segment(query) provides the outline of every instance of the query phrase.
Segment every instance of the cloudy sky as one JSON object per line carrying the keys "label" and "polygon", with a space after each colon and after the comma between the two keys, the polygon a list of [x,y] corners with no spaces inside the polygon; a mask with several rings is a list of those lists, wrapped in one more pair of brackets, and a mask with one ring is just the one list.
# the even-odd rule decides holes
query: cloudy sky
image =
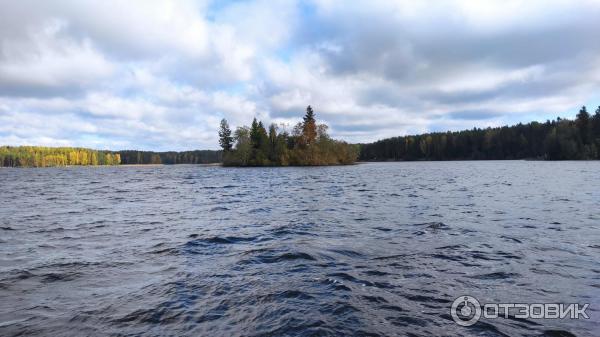
{"label": "cloudy sky", "polygon": [[600,0],[450,1],[351,1],[343,0],[271,1],[185,1],[109,1],[56,1],[0,0],[0,145],[66,145],[108,149],[186,150],[218,148],[216,132],[220,118],[226,117],[233,126],[249,124],[254,116],[269,122],[295,124],[308,103],[314,106],[318,118],[329,124],[332,136],[354,142],[366,142],[397,135],[500,125],[572,116],[583,103],[593,111],[600,103]]}

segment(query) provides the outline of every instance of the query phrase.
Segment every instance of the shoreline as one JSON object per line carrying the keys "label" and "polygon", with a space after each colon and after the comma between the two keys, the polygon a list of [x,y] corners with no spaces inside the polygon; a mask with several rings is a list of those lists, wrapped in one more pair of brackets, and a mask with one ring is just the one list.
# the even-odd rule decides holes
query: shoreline
{"label": "shoreline", "polygon": [[402,160],[368,161],[359,161],[349,164],[321,165],[298,165],[276,166],[227,166],[220,163],[212,163],[194,164],[190,163],[172,164],[130,164],[108,165],[77,165],[55,166],[38,167],[34,166],[0,166],[0,169],[37,169],[60,168],[66,168],[83,167],[92,168],[115,167],[147,167],[170,166],[181,166],[186,165],[191,166],[212,167],[235,168],[274,168],[297,167],[335,167],[361,165],[372,163],[389,163],[442,162],[489,162],[493,161],[500,162],[518,161],[539,162],[599,162],[600,160],[596,159],[580,159],[550,160],[523,158],[521,159],[463,159],[441,160]]}

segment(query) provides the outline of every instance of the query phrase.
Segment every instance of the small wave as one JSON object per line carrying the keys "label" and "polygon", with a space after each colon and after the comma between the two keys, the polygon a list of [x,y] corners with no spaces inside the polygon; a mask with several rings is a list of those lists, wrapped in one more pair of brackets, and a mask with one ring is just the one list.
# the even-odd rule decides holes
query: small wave
{"label": "small wave", "polygon": [[179,249],[170,247],[171,248],[167,248],[155,250],[149,252],[150,254],[165,255],[178,255],[179,253]]}
{"label": "small wave", "polygon": [[429,229],[447,229],[451,228],[447,225],[441,222],[432,222],[428,223],[424,223],[419,225],[424,226]]}
{"label": "small wave", "polygon": [[49,273],[42,276],[41,282],[44,283],[64,282],[73,280],[80,276],[80,274],[78,273],[68,272],[70,273]]}
{"label": "small wave", "polygon": [[438,298],[429,296],[421,295],[406,294],[402,296],[409,300],[421,303],[441,303],[439,304],[451,303],[452,301],[448,299],[442,298]]}
{"label": "small wave", "polygon": [[520,277],[520,274],[516,273],[502,272],[495,272],[491,273],[483,274],[471,276],[472,278],[482,280],[493,280],[508,279],[512,279]]}
{"label": "small wave", "polygon": [[294,230],[288,229],[276,229],[271,232],[272,235],[276,237],[290,236],[303,235],[301,236],[307,235],[312,236],[316,236],[316,234],[305,231]]}
{"label": "small wave", "polygon": [[433,258],[438,259],[451,261],[455,261],[459,262],[464,260],[464,257],[456,255],[440,254],[431,254],[430,256]]}
{"label": "small wave", "polygon": [[465,249],[469,248],[465,245],[459,244],[455,245],[451,245],[439,247],[438,247],[434,249],[445,250],[456,250]]}
{"label": "small wave", "polygon": [[185,244],[188,246],[194,246],[206,244],[233,244],[243,242],[250,242],[259,240],[259,237],[245,237],[227,236],[223,237],[217,236],[205,238],[193,240]]}
{"label": "small wave", "polygon": [[406,258],[411,256],[413,254],[395,254],[397,255],[393,255],[377,257],[371,258],[374,260],[382,260],[395,259]]}
{"label": "small wave", "polygon": [[259,302],[263,303],[268,302],[278,302],[282,300],[296,299],[297,300],[311,300],[315,298],[307,293],[302,291],[296,290],[284,290],[284,291],[263,295],[258,297]]}
{"label": "small wave", "polygon": [[377,270],[366,270],[368,271],[364,271],[363,273],[370,276],[386,276],[391,274],[383,271]]}
{"label": "small wave", "polygon": [[373,227],[373,229],[385,232],[393,231],[392,230],[391,228],[383,227]]}
{"label": "small wave", "polygon": [[[120,318],[114,320],[114,322],[121,323],[139,323],[164,324],[168,323],[169,319],[164,316],[170,314],[166,310],[158,308],[156,309],[139,309],[124,316]],[[170,315],[177,314],[173,312]]]}
{"label": "small wave", "polygon": [[361,258],[365,256],[361,253],[354,250],[344,249],[330,249],[329,252],[331,252],[348,257],[357,258]]}
{"label": "small wave", "polygon": [[500,251],[496,251],[494,254],[501,256],[502,259],[514,259],[518,260],[522,259],[522,257],[511,253]]}
{"label": "small wave", "polygon": [[330,278],[323,279],[320,283],[328,286],[333,287],[334,290],[339,291],[352,291],[351,289],[338,280]]}
{"label": "small wave", "polygon": [[7,279],[13,279],[24,280],[35,277],[36,275],[33,273],[29,271],[25,270],[20,270],[22,271],[16,271],[11,274],[17,274],[11,277],[10,275]]}
{"label": "small wave", "polygon": [[512,241],[518,243],[522,243],[522,241],[516,238],[511,237],[507,236],[503,236],[505,235],[501,236],[500,237],[508,241]]}
{"label": "small wave", "polygon": [[332,273],[327,275],[328,277],[336,279],[340,279],[346,281],[358,284],[362,286],[374,286],[374,283],[371,282],[366,280],[362,280],[355,277],[346,273],[340,272],[338,273]]}
{"label": "small wave", "polygon": [[544,330],[543,333],[542,337],[576,337],[576,335],[564,330]]}
{"label": "small wave", "polygon": [[267,252],[269,254],[261,254],[248,259],[241,260],[239,263],[242,264],[267,264],[287,262],[300,261],[316,261],[316,258],[315,258],[309,254],[302,252],[288,252],[281,254],[274,254],[272,251],[264,249],[262,250],[259,249],[254,251]]}
{"label": "small wave", "polygon": [[301,252],[288,252],[290,253],[285,253],[275,257],[270,256],[264,257],[261,258],[264,263],[269,263],[286,261],[299,260],[304,260],[317,261],[314,257],[309,254]]}
{"label": "small wave", "polygon": [[[42,283],[51,283],[65,281],[70,281],[75,279],[81,276],[81,274],[77,272],[61,272],[35,273],[31,271],[27,270],[16,270],[8,273],[7,277],[4,279],[12,282],[33,279],[37,280]],[[50,266],[45,266],[44,269],[51,269]]]}
{"label": "small wave", "polygon": [[65,231],[65,228],[61,227],[54,227],[56,228],[45,229],[41,229],[33,232],[38,233],[49,233],[60,232]]}
{"label": "small wave", "polygon": [[400,316],[394,316],[386,317],[386,320],[392,323],[393,325],[402,327],[415,326],[423,327],[427,325],[428,323],[426,320],[412,316],[402,315],[398,315]]}
{"label": "small wave", "polygon": [[407,279],[415,278],[420,279],[433,278],[433,276],[429,274],[425,273],[406,273],[402,275]]}
{"label": "small wave", "polygon": [[269,208],[254,208],[256,209],[251,209],[248,213],[252,214],[261,213],[268,213],[272,210]]}
{"label": "small wave", "polygon": [[361,297],[361,298],[371,303],[379,304],[384,303],[388,303],[388,301],[384,298],[380,296],[373,296],[365,295]]}

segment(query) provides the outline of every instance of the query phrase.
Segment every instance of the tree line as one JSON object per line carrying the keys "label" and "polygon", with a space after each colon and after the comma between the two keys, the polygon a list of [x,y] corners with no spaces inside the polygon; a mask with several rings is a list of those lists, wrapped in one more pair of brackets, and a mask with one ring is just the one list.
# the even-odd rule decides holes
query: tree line
{"label": "tree line", "polygon": [[222,159],[222,151],[204,150],[177,152],[159,152],[130,150],[116,151],[103,151],[84,148],[28,146],[0,146],[0,166],[7,167],[39,167],[72,166],[118,165],[123,164],[197,164],[220,163]]}
{"label": "tree line", "polygon": [[237,127],[234,133],[232,132],[227,121],[223,119],[220,126],[219,135],[219,142],[223,150],[223,165],[228,166],[280,166],[297,165],[301,166],[310,165],[337,165],[354,163],[358,156],[358,146],[335,140],[330,138],[327,132],[328,126],[324,124],[317,124],[313,109],[308,105],[304,119],[296,125],[290,133],[282,126],[271,124],[267,132],[263,123],[255,118],[250,127],[246,126]]}
{"label": "tree line", "polygon": [[0,166],[9,167],[45,167],[75,165],[119,165],[121,162],[120,154],[109,151],[101,151],[82,148],[60,147],[22,146],[15,147],[8,146],[0,146]]}
{"label": "tree line", "polygon": [[366,144],[361,144],[360,159],[364,161],[431,160],[528,159],[561,160],[573,160],[600,159],[600,106],[596,111],[592,117],[584,105],[577,115],[575,120],[563,119],[549,120],[544,123],[535,122],[492,128],[481,129],[477,128],[456,132],[440,132],[389,138]]}
{"label": "tree line", "polygon": [[527,159],[562,160],[600,159],[600,106],[591,117],[584,105],[574,120],[558,118],[544,123],[535,122],[492,128],[467,130],[455,132],[440,132],[389,138],[372,143],[354,145],[331,139],[327,133],[328,125],[316,123],[314,110],[309,106],[302,121],[289,132],[282,126],[270,125],[267,131],[262,122],[254,119],[250,127],[242,126],[232,132],[226,120],[222,120],[219,135],[219,142],[224,151],[203,150],[176,152],[161,152],[126,150],[122,151],[102,151],[83,148],[26,146],[0,146],[0,167],[42,167],[76,165],[162,164],[204,164],[221,162],[225,165],[236,166],[332,165],[353,163],[357,158],[366,161],[411,160]]}
{"label": "tree line", "polygon": [[177,152],[172,151],[168,152],[136,151],[138,150],[126,150],[117,152],[120,154],[122,164],[201,164],[220,163],[222,160],[222,151],[208,150],[201,150]]}

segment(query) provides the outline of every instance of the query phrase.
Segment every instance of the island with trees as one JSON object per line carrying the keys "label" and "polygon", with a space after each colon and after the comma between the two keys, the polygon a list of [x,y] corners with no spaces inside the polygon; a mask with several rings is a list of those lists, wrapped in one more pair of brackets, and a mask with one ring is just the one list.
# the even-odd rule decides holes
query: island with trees
{"label": "island with trees", "polygon": [[262,122],[254,118],[250,127],[246,126],[238,127],[233,134],[225,118],[221,122],[219,133],[219,142],[223,150],[223,166],[309,166],[332,165],[345,165],[354,163],[358,157],[359,151],[358,146],[330,138],[327,132],[328,126],[324,124],[317,124],[313,109],[309,105],[302,121],[295,125],[290,134],[284,127],[271,124],[267,132]]}

